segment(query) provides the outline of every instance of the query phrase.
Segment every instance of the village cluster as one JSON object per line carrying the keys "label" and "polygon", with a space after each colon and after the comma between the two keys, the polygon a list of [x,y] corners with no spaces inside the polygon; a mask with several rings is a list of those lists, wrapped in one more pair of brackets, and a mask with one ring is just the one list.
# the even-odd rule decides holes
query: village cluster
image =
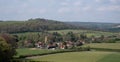
{"label": "village cluster", "polygon": [[80,46],[86,43],[83,41],[71,42],[73,41],[66,41],[64,42],[48,42],[50,43],[39,42],[35,44],[37,48],[44,49],[54,49],[52,50],[57,49],[67,49],[72,48],[78,46]]}

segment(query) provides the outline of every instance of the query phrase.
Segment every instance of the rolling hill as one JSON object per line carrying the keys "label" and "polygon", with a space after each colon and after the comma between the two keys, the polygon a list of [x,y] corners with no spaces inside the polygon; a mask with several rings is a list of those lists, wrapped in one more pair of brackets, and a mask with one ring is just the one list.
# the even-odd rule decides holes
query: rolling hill
{"label": "rolling hill", "polygon": [[120,32],[120,23],[107,23],[93,22],[65,22],[65,23],[73,25],[79,27],[83,27],[87,29],[94,30],[105,31],[116,32]]}
{"label": "rolling hill", "polygon": [[91,30],[103,31],[116,32],[120,32],[120,23],[106,23],[92,22],[61,22],[53,20],[44,19],[40,18],[35,18],[37,19],[31,19],[23,21],[0,21],[0,32],[15,33],[30,32],[39,32],[51,30],[57,30],[72,29],[80,29],[84,30],[82,29]]}
{"label": "rolling hill", "polygon": [[30,19],[26,21],[4,21],[0,22],[0,32],[14,33],[25,32],[39,32],[47,30],[59,30],[68,29],[72,29],[76,28],[76,27],[69,24],[67,24],[65,23],[52,20],[37,18],[35,19]]}

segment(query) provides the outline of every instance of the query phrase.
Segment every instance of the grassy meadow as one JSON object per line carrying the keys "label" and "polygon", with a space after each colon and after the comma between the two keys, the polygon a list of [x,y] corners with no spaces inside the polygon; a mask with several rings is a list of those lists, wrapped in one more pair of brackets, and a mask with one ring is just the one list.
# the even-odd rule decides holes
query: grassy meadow
{"label": "grassy meadow", "polygon": [[[89,37],[93,36],[98,37],[102,35],[106,36],[115,35],[119,33],[107,32],[98,31],[88,30],[74,30],[70,29],[68,30],[56,30],[48,31],[49,33],[56,32],[57,32],[63,35],[69,32],[71,32],[75,33],[79,35],[84,33]],[[14,33],[18,35],[18,36],[27,35],[29,36],[30,34],[34,35],[35,34],[42,33],[40,32],[27,32],[23,33]]]}
{"label": "grassy meadow", "polygon": [[88,37],[95,35],[93,36],[97,36],[106,35],[104,36],[114,35],[118,33],[106,32],[99,31],[87,30],[56,30],[54,31],[48,31],[51,32],[57,32],[63,34],[67,34],[65,33],[71,32],[79,34],[85,33]]}
{"label": "grassy meadow", "polygon": [[120,62],[120,58],[119,60],[120,56],[120,53],[110,52],[72,52],[68,53],[63,53],[57,54],[49,55],[38,57],[34,57],[28,58],[33,60],[36,61],[40,61],[55,62]]}
{"label": "grassy meadow", "polygon": [[[92,51],[88,51],[74,52],[61,53],[46,55],[40,56],[26,57],[25,59],[31,60],[34,61],[49,62],[120,62],[120,53],[118,52],[101,51],[97,51],[93,50]],[[61,51],[59,50],[48,50],[44,49],[32,48],[24,48],[20,49],[17,49],[18,54],[16,55],[18,56],[25,55],[34,54],[32,55],[37,54],[42,54],[47,53]],[[88,46],[88,45],[93,48],[93,47],[98,48],[114,49],[119,49],[120,51],[119,45],[120,47],[120,43],[95,43],[91,44],[87,44],[83,46]]]}
{"label": "grassy meadow", "polygon": [[120,43],[90,43],[92,44],[87,44],[83,46],[90,46],[92,48],[99,48],[112,49],[120,49]]}
{"label": "grassy meadow", "polygon": [[[120,54],[119,52],[107,51],[102,51],[90,50],[92,51],[88,51],[74,52],[61,53],[46,55],[40,56],[26,57],[25,59],[36,61],[47,62],[120,62]],[[104,32],[99,31],[85,30],[56,30],[54,31],[48,31],[49,33],[56,32],[61,33],[63,35],[71,31],[74,33],[77,33],[78,35],[82,33],[84,33],[89,37],[93,35],[96,37],[98,36],[98,37],[102,35],[107,36],[111,35],[115,35],[119,33]],[[17,53],[19,53],[15,56],[18,57],[22,55],[24,56],[25,55],[33,55],[42,54],[54,52],[61,51],[59,50],[49,50],[45,49],[31,48],[20,48],[22,49],[17,49]],[[115,49],[120,50],[120,43],[92,43],[90,44],[86,44],[81,47],[84,47],[89,46],[91,48],[98,48],[109,49],[113,49],[113,50]],[[35,34],[40,33],[42,32],[27,32],[25,33],[17,33],[18,36],[24,35],[28,35],[28,37],[31,33],[33,35]]]}
{"label": "grassy meadow", "polygon": [[50,53],[59,52],[64,50],[51,50],[45,49],[33,48],[20,48],[16,50],[17,52],[16,58],[17,57],[29,55],[37,55]]}

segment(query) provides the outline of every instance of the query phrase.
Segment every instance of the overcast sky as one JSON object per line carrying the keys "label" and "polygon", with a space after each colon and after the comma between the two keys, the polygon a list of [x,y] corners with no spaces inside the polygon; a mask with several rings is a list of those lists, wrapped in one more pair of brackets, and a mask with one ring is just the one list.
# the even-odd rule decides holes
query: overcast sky
{"label": "overcast sky", "polygon": [[32,18],[42,18],[55,20],[62,21],[72,21],[89,22],[119,22],[120,24],[120,0],[0,0],[0,20],[26,20]]}

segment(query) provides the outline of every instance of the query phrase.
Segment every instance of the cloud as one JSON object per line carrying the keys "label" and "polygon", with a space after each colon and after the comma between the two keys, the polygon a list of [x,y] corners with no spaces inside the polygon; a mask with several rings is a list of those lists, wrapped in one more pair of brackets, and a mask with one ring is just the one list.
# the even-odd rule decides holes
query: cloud
{"label": "cloud", "polygon": [[47,9],[31,9],[33,10],[28,10],[28,13],[33,14],[43,14],[47,13]]}
{"label": "cloud", "polygon": [[72,2],[71,0],[71,2],[67,1],[65,1],[61,3],[61,5],[65,5],[72,6],[79,6],[83,3],[80,1],[76,1]]}
{"label": "cloud", "polygon": [[[10,0],[12,1],[6,0],[0,0],[0,18],[4,19],[8,18],[6,16],[10,17],[7,19],[14,19],[15,17],[20,19],[20,18],[22,19],[34,17],[41,17],[48,18],[59,19],[59,16],[63,15],[62,16],[65,21],[64,17],[65,18],[71,20],[90,20],[88,19],[94,20],[98,20],[100,17],[101,14],[101,17],[105,18],[107,18],[103,20],[110,20],[110,18],[112,19],[119,20],[120,18],[119,19],[120,11],[120,0]],[[105,13],[103,12],[104,10],[105,12]],[[53,14],[55,15],[50,15]],[[107,12],[108,11],[110,12]],[[110,15],[111,14],[113,15]]]}
{"label": "cloud", "polygon": [[41,9],[37,11],[39,12],[37,13],[43,14],[47,12],[47,10],[45,9]]}
{"label": "cloud", "polygon": [[112,5],[114,6],[106,6],[97,8],[98,11],[120,11],[120,6],[116,5]]}
{"label": "cloud", "polygon": [[101,0],[95,0],[95,2],[99,3],[103,1]]}
{"label": "cloud", "polygon": [[68,2],[72,0],[66,0]]}
{"label": "cloud", "polygon": [[66,6],[68,6],[70,4],[66,2],[62,2],[61,5]]}
{"label": "cloud", "polygon": [[58,13],[66,13],[71,12],[70,8],[66,7],[61,7],[63,8],[58,9]]}
{"label": "cloud", "polygon": [[116,3],[120,0],[110,0],[111,3]]}
{"label": "cloud", "polygon": [[77,1],[72,4],[75,6],[79,6],[83,3],[81,1]]}
{"label": "cloud", "polygon": [[87,7],[83,7],[82,10],[87,11],[91,10],[92,8],[89,6],[85,6]]}

